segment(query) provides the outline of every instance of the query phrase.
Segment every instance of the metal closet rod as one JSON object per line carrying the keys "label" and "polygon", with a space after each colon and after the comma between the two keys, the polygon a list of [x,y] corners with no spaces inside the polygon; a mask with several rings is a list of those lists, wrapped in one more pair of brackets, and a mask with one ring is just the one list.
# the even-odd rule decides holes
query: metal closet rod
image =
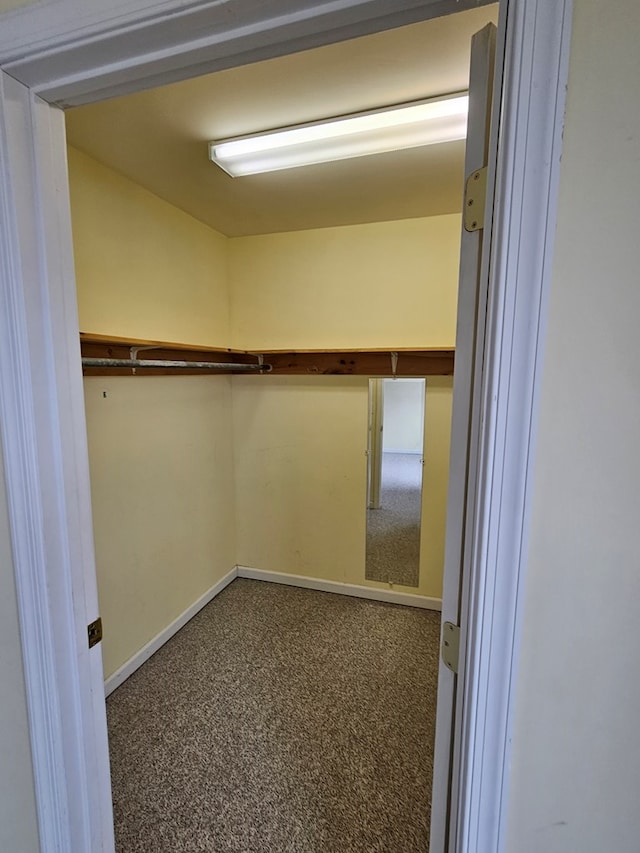
{"label": "metal closet rod", "polygon": [[147,359],[102,358],[82,357],[82,367],[95,368],[130,368],[193,369],[200,370],[246,372],[271,372],[272,366],[267,364],[257,364],[214,362],[166,360]]}

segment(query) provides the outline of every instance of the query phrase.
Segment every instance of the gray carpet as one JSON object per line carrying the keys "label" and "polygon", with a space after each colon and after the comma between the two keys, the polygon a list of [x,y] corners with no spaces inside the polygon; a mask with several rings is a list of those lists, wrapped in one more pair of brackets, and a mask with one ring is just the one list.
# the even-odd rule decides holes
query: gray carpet
{"label": "gray carpet", "polygon": [[383,453],[382,474],[381,507],[367,511],[366,579],[396,583],[417,588],[419,581],[419,565],[422,473],[421,455],[415,454]]}
{"label": "gray carpet", "polygon": [[190,853],[427,853],[438,659],[439,614],[432,612],[238,578],[107,699],[117,853]]}

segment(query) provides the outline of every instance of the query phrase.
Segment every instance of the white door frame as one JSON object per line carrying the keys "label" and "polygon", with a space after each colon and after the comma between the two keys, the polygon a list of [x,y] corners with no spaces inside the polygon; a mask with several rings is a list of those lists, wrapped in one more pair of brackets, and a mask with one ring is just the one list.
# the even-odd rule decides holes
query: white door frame
{"label": "white door frame", "polygon": [[460,260],[450,453],[448,484],[442,603],[442,633],[447,622],[459,626],[459,657],[458,674],[455,678],[441,659],[439,666],[430,840],[432,849],[454,851],[458,841],[458,822],[455,814],[448,814],[448,804],[457,802],[461,781],[461,758],[464,748],[464,703],[465,667],[459,663],[464,660],[469,626],[469,595],[471,584],[471,550],[476,495],[472,485],[478,479],[480,421],[486,349],[487,310],[490,297],[489,264],[497,151],[495,135],[498,126],[502,84],[502,59],[505,49],[499,45],[495,27],[491,23],[474,35],[471,41],[468,130],[465,151],[465,175],[485,167],[487,171],[484,228],[470,232],[461,226]]}
{"label": "white door frame", "polygon": [[[62,113],[48,104],[81,103],[407,23],[478,5],[472,0],[280,0],[265,5],[256,0],[120,0],[110,4],[87,0],[81,11],[73,0],[50,0],[3,15],[0,42],[0,124],[0,420],[15,569],[42,851],[110,853],[113,849],[100,651],[86,649],[85,623],[96,611],[88,474]],[[470,643],[464,662],[464,738],[459,775],[458,821],[464,827],[458,851],[500,851],[509,779],[509,739],[512,697],[518,659],[518,619],[522,594],[530,497],[529,480],[536,432],[538,387],[555,219],[572,0],[505,0],[501,16],[505,27],[504,80],[491,251],[492,302],[488,306],[488,348],[482,402],[479,480],[474,485],[473,586],[468,615]]]}

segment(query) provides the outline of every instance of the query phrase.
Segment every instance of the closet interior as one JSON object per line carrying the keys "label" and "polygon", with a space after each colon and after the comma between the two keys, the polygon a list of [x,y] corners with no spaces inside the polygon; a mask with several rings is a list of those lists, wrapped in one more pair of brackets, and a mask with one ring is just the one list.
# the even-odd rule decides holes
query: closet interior
{"label": "closet interior", "polygon": [[[236,238],[220,235],[72,147],[69,156],[85,388],[98,585],[104,630],[103,653],[108,689],[126,677],[141,650],[238,567],[349,585],[355,593],[380,590],[415,596],[415,605],[437,608],[441,592],[452,389],[459,214]],[[417,586],[379,582],[366,578],[367,459],[369,379],[427,376],[421,562]],[[374,298],[394,279],[393,298]],[[434,332],[424,335],[424,317]],[[190,242],[173,226],[176,219]],[[346,292],[352,307],[344,310]],[[291,336],[294,346],[280,345]]]}
{"label": "closet interior", "polygon": [[[206,144],[209,138],[246,132],[253,125],[271,127],[311,119],[323,101],[332,101],[332,114],[412,98],[467,88],[470,35],[496,16],[495,6],[485,7],[359,39],[358,51],[351,43],[331,45],[67,112],[69,177],[89,452],[97,579],[104,634],[102,644],[106,695],[120,686],[199,611],[240,577],[438,611],[442,593],[463,175],[464,140],[410,151],[244,178],[229,178],[207,161]],[[425,378],[418,566],[407,582],[401,572],[376,575],[367,570],[367,517],[370,512],[371,380]],[[312,85],[325,93],[316,103],[304,96]],[[422,652],[408,647],[401,652],[409,659]]]}

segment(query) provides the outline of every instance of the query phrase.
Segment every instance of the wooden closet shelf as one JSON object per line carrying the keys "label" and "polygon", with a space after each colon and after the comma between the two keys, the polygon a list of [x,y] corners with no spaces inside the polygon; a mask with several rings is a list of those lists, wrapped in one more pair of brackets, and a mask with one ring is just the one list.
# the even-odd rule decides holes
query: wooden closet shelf
{"label": "wooden closet shelf", "polygon": [[[454,350],[355,350],[333,351],[324,351],[282,352],[263,353],[265,362],[271,365],[273,374],[307,375],[311,374],[326,375],[356,375],[385,377],[395,375],[401,377],[419,377],[431,375],[452,375],[454,364]],[[398,354],[394,372],[392,352]]]}
{"label": "wooden closet shelf", "polygon": [[[454,366],[454,350],[443,348],[400,349],[286,350],[245,351],[134,339],[117,338],[80,333],[81,349],[83,358],[129,359],[134,347],[136,359],[196,361],[211,361],[238,364],[257,364],[261,355],[265,363],[271,365],[271,373],[281,375],[353,375],[385,377],[395,375],[401,377],[420,377],[432,375],[452,375]],[[143,368],[145,375],[202,374],[202,370],[159,368]],[[84,369],[85,375],[131,375],[132,368],[91,368]],[[235,372],[232,368],[216,372],[224,374]]]}

